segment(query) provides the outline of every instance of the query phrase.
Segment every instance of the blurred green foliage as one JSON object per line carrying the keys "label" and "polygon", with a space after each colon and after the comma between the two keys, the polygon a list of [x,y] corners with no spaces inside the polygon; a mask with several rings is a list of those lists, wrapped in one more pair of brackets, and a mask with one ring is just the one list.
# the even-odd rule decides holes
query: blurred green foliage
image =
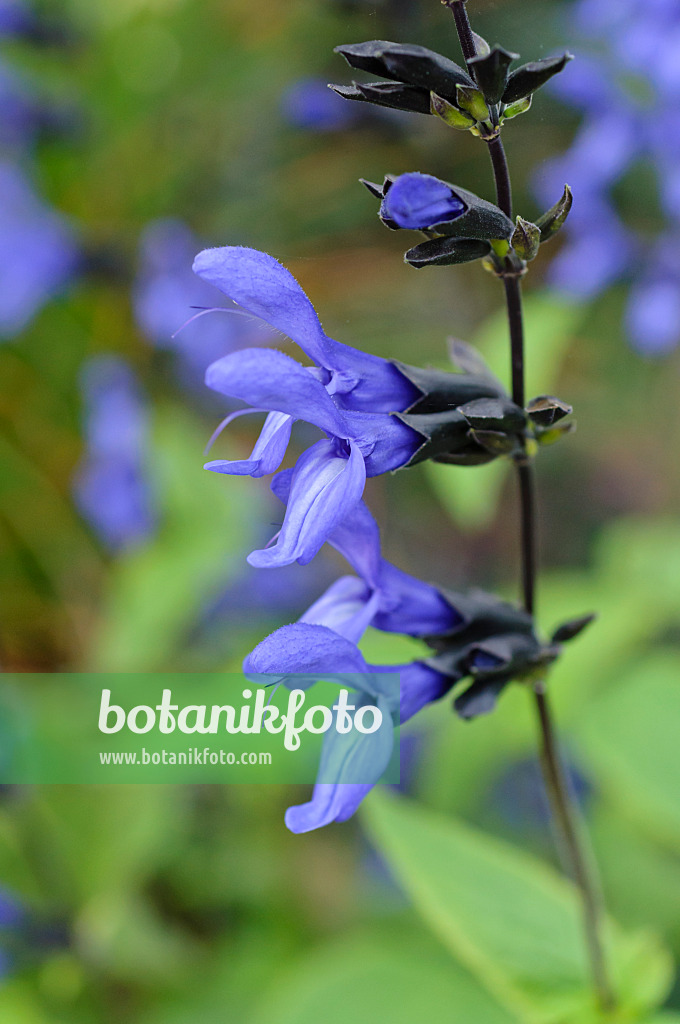
{"label": "blurred green foliage", "polygon": [[[17,42],[11,52],[45,93],[75,106],[78,130],[40,143],[39,183],[52,202],[79,223],[86,246],[106,250],[117,273],[84,279],[0,352],[0,655],[4,670],[238,669],[242,656],[279,621],[265,608],[206,646],[196,632],[204,609],[241,565],[265,510],[264,484],[203,474],[201,450],[220,414],[178,383],[167,356],[152,350],[133,322],[130,299],[139,234],[152,217],[180,216],[209,244],[253,244],[283,259],[309,293],[330,333],[351,344],[411,362],[442,364],[446,335],[479,341],[498,374],[506,373],[497,284],[473,266],[419,275],[401,263],[402,240],[383,230],[358,179],[420,168],[488,194],[492,181],[480,146],[422,117],[404,129],[365,125],[350,133],[309,134],[286,123],[279,105],[280,91],[303,75],[348,80],[332,46],[371,37],[408,38],[456,55],[453,28],[438,4],[345,3],[317,0],[261,5],[237,0],[50,0],[43,9],[68,27],[70,46],[37,51]],[[419,805],[375,793],[366,805],[367,839],[356,822],[295,838],[283,828],[282,810],[300,794],[275,787],[19,787],[0,793],[0,883],[26,900],[33,924],[29,942],[0,986],[0,1019],[16,1024],[223,1024],[306,1024],[313,1021],[588,1024],[571,891],[554,873],[552,841],[541,815],[522,819],[511,797],[499,798],[498,781],[535,750],[535,727],[525,693],[515,687],[491,718],[464,725],[443,705],[429,708],[413,726],[419,753],[411,789]],[[543,294],[539,283],[548,248],[532,268],[529,290],[530,393],[553,391],[575,406],[578,432],[539,457],[542,562],[539,619],[546,631],[570,616],[597,609],[600,620],[569,649],[551,681],[568,754],[590,785],[587,812],[610,914],[627,932],[613,941],[624,1010],[616,1021],[661,1024],[680,1022],[680,991],[672,989],[668,951],[680,956],[680,690],[680,477],[678,473],[677,354],[662,363],[641,362],[618,334],[620,295],[613,291],[591,309],[572,309]],[[478,583],[514,594],[517,554],[514,488],[498,465],[467,473],[434,466],[371,482],[367,497],[382,525],[386,555],[404,569],[455,588]],[[137,368],[154,403],[150,477],[162,509],[159,532],[144,546],[117,558],[106,553],[74,509],[70,484],[82,447],[78,373],[85,358],[101,351],[123,354]],[[568,143],[572,119],[541,95],[531,116],[509,124],[506,135],[522,213],[538,214],[523,182],[535,164]],[[559,43],[558,4],[479,1],[479,30],[534,58]],[[364,645],[370,660],[394,662],[420,648],[373,632]],[[233,458],[250,447],[252,432],[237,425],[222,442]],[[668,1013],[651,1014],[670,991]]]}

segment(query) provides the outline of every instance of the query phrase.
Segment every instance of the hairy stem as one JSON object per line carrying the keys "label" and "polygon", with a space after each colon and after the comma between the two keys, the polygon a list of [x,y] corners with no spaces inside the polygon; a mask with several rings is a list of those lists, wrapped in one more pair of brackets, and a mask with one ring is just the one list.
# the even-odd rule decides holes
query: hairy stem
{"label": "hairy stem", "polygon": [[464,57],[466,63],[476,56],[476,50],[470,24],[465,6],[465,0],[444,0],[445,5],[451,9],[454,16],[457,31]]}
{"label": "hairy stem", "polygon": [[497,205],[508,217],[512,218],[512,191],[508,165],[503,145],[499,135],[487,142],[488,149],[492,164],[497,195]]}
{"label": "hairy stem", "polygon": [[[534,683],[532,691],[539,725],[541,744],[541,763],[559,848],[566,871],[573,879],[580,893],[584,933],[593,985],[600,1008],[605,1012],[615,1005],[607,970],[602,939],[603,914],[599,888],[576,804],[571,793],[544,681]],[[522,594],[525,609],[533,615],[535,608],[537,563],[536,542],[536,505],[533,466],[524,452],[515,460],[518,477],[520,501]],[[511,347],[512,400],[522,409],[525,404],[524,330],[520,276],[508,265],[508,276],[503,276]],[[487,141],[494,176],[498,207],[512,218],[512,191],[508,164],[500,135]],[[475,54],[474,42],[464,0],[451,0],[447,5],[452,9],[461,46],[466,62]]]}

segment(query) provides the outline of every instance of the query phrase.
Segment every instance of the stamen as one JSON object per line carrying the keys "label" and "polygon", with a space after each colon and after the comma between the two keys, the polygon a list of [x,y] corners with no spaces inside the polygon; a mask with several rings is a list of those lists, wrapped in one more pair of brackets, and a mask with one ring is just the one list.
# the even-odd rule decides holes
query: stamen
{"label": "stamen", "polygon": [[246,317],[251,316],[246,311],[238,308],[214,307],[197,307],[193,306],[189,308],[199,309],[199,312],[195,314],[179,327],[171,336],[172,340],[176,338],[178,334],[188,326],[199,318],[209,313],[220,312]]}
{"label": "stamen", "polygon": [[235,411],[223,419],[211,436],[204,450],[204,456],[208,454],[213,444],[225,428],[234,420],[244,415],[255,413],[263,413],[268,412],[268,410],[257,408],[254,409],[248,408]]}
{"label": "stamen", "polygon": [[269,706],[279,687],[283,684],[283,680],[281,679],[275,683],[265,684],[265,688],[273,687],[272,691],[266,704],[265,707]]}

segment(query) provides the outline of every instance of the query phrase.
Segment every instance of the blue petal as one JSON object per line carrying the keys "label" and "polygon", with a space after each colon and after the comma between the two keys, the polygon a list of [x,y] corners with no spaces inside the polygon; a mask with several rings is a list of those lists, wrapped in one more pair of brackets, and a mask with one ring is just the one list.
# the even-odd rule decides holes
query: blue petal
{"label": "blue petal", "polygon": [[421,662],[416,661],[410,664],[401,666],[384,666],[381,670],[373,666],[374,671],[388,671],[399,672],[400,680],[400,723],[404,723],[428,704],[443,697],[451,688],[455,680],[443,675]]}
{"label": "blue petal", "polygon": [[332,372],[325,386],[341,408],[357,411],[374,413],[404,411],[420,397],[420,391],[389,361],[335,341],[325,364]]}
{"label": "blue petal", "polygon": [[419,580],[403,572],[383,559],[381,563],[379,580],[382,597],[381,607],[374,621],[376,628],[388,632],[393,632],[416,636],[444,632],[463,622],[462,616],[454,610],[436,587]]}
{"label": "blue petal", "polygon": [[366,472],[370,477],[398,469],[406,465],[424,442],[424,438],[395,416],[347,411],[344,416],[350,434],[362,448],[366,461]]}
{"label": "blue petal", "polygon": [[389,361],[334,341],[325,334],[313,306],[296,280],[281,264],[268,254],[244,247],[225,247],[202,251],[196,258],[193,269],[200,277],[219,288],[239,305],[290,337],[317,363],[331,372],[328,383],[329,393],[335,395],[341,407],[364,411],[404,411],[418,396],[418,392]]}
{"label": "blue petal", "polygon": [[296,560],[303,565],[311,561],[331,533],[360,500],[364,487],[366,474],[364,460],[357,445],[350,443],[350,458],[338,456],[336,442],[322,439],[305,452],[299,459],[293,472],[289,498],[283,523],[276,545],[252,552],[247,559],[252,566],[263,568],[289,564]]}
{"label": "blue petal", "polygon": [[374,618],[380,602],[380,594],[371,591],[363,581],[353,576],[345,576],[334,582],[326,591],[300,618],[299,622],[319,624],[326,626],[345,638],[357,643]]}
{"label": "blue petal", "polygon": [[203,279],[214,285],[245,310],[260,318],[295,341],[309,356],[321,365],[327,365],[326,358],[332,343],[323,330],[312,304],[290,272],[268,254],[250,248],[237,246],[204,250],[197,255],[193,265],[194,272]]}
{"label": "blue petal", "polygon": [[309,370],[282,352],[270,349],[245,349],[230,354],[210,365],[206,373],[206,384],[220,393],[243,400],[254,407],[287,413],[297,419],[303,419],[338,437],[348,437],[348,426],[323,386]]}
{"label": "blue petal", "polygon": [[312,798],[308,803],[289,807],[285,814],[285,824],[290,831],[296,834],[300,834],[322,827],[335,821],[341,822],[346,820],[354,814],[365,797],[376,783],[362,784],[347,784],[339,785],[319,783],[314,786]]}
{"label": "blue petal", "polygon": [[424,229],[453,220],[465,213],[466,205],[455,193],[449,185],[433,176],[416,172],[403,174],[396,179],[383,199],[380,215],[385,219],[394,221],[400,228],[415,229]]}
{"label": "blue petal", "polygon": [[381,553],[379,528],[366,504],[361,500],[328,538],[329,543],[333,545],[353,567],[365,582],[373,588],[377,587],[381,562]]}
{"label": "blue petal", "polygon": [[294,472],[294,468],[289,468],[278,473],[271,481],[270,487],[275,496],[285,504],[289,503],[288,502]]}
{"label": "blue petal", "polygon": [[292,417],[284,413],[272,412],[267,417],[259,437],[248,460],[214,460],[203,465],[205,469],[220,473],[232,475],[250,475],[254,477],[261,477],[275,472],[284,457],[290,437],[292,425],[294,421]]}
{"label": "blue petal", "polygon": [[355,644],[325,626],[305,623],[295,623],[280,628],[260,642],[246,658],[243,665],[244,672],[283,675],[306,674],[366,674],[369,670],[363,657]]}
{"label": "blue petal", "polygon": [[[343,735],[332,729],[325,735],[318,778],[322,780],[315,785],[311,802],[288,808],[285,817],[286,826],[293,832],[302,833],[336,821],[345,821],[354,814],[361,802],[382,775],[390,760],[394,739],[392,719],[386,702],[379,698],[378,704],[383,716],[382,724],[376,732],[366,735],[354,730]],[[365,700],[355,702],[357,707],[373,701]]]}

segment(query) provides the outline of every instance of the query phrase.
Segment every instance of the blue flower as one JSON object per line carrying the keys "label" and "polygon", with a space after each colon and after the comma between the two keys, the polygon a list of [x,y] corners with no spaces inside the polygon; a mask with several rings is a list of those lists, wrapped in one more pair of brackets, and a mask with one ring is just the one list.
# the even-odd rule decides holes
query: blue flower
{"label": "blue flower", "polygon": [[344,735],[333,729],[325,734],[318,778],[334,780],[316,782],[310,803],[287,809],[285,820],[288,828],[296,834],[349,818],[373,786],[378,782],[390,760],[394,738],[393,726],[398,722],[405,722],[426,704],[441,697],[452,685],[445,676],[421,662],[398,666],[372,666],[367,664],[355,643],[325,625],[298,622],[281,628],[261,642],[243,663],[246,673],[295,677],[294,686],[303,686],[298,675],[346,677],[349,684],[357,689],[353,702],[357,708],[368,704],[378,707],[383,715],[383,725],[375,734],[363,735],[354,730]]}
{"label": "blue flower", "polygon": [[92,359],[86,366],[83,376],[83,391],[85,407],[85,432],[87,451],[76,474],[74,485],[76,501],[81,511],[108,547],[116,551],[138,544],[154,531],[156,519],[146,466],[148,434],[147,416],[142,394],[129,366],[119,358],[111,356]]}
{"label": "blue flower", "polygon": [[452,221],[464,214],[467,208],[465,204],[447,183],[430,175],[417,172],[411,172],[399,176],[385,195],[381,208],[381,216],[384,220],[393,221],[401,228],[412,229],[424,229],[446,222]]}
{"label": "blue flower", "polygon": [[[325,737],[319,775],[310,803],[288,809],[285,823],[296,833],[349,818],[384,771],[392,752],[392,724],[405,723],[429,703],[439,699],[468,677],[472,683],[457,697],[454,706],[461,717],[470,718],[493,710],[499,695],[512,679],[521,678],[554,660],[559,649],[555,643],[541,644],[534,634],[532,618],[523,610],[481,592],[466,594],[446,592],[400,571],[381,556],[379,530],[367,507],[360,501],[327,539],[348,560],[358,575],[339,578],[294,624],[282,627],[263,640],[244,660],[245,673],[274,675],[296,687],[308,685],[300,676],[332,677],[356,689],[356,704],[373,704],[390,718],[384,730],[372,737],[330,730]],[[407,664],[387,666],[368,665],[357,645],[368,626],[423,639],[433,652]],[[276,477],[273,488],[285,502],[292,473],[285,471]],[[400,676],[398,694],[394,674]]]}
{"label": "blue flower", "polygon": [[40,200],[19,168],[9,163],[0,163],[0,192],[2,199],[0,206],[0,337],[12,337],[22,331],[43,305],[63,289],[75,273],[79,260],[79,251],[74,232],[64,217]]}
{"label": "blue flower", "polygon": [[275,546],[251,553],[247,561],[258,567],[310,562],[328,536],[360,500],[366,478],[405,466],[423,444],[423,436],[390,413],[408,408],[420,392],[392,363],[337,342],[326,335],[309,300],[291,274],[269,255],[239,246],[204,251],[195,259],[194,270],[205,280],[223,290],[239,307],[293,339],[317,365],[304,367],[280,350],[244,349],[212,363],[206,374],[206,384],[220,393],[243,401],[254,410],[268,413],[263,429],[249,459],[237,461],[216,460],[205,464],[208,470],[227,474],[261,476],[275,472],[286,451],[293,422],[299,419],[316,426],[327,435],[301,454],[291,476],[286,515]]}
{"label": "blue flower", "polygon": [[[378,526],[364,503],[360,502],[327,539],[349,562],[359,575],[342,577],[293,625],[283,627],[262,641],[244,661],[244,672],[285,674],[348,673],[353,687],[362,686],[355,698],[355,705],[374,704],[383,712],[384,726],[375,735],[341,734],[332,729],[325,737],[319,779],[315,787],[310,803],[287,810],[286,824],[293,832],[302,832],[350,817],[383,773],[392,753],[394,723],[407,721],[426,704],[446,694],[453,681],[423,662],[388,667],[368,666],[356,645],[368,626],[416,636],[453,629],[463,621],[453,606],[433,587],[402,572],[382,558]],[[276,491],[286,501],[290,475],[288,471],[277,476]],[[399,693],[395,676],[384,676],[384,672],[399,673]]]}

